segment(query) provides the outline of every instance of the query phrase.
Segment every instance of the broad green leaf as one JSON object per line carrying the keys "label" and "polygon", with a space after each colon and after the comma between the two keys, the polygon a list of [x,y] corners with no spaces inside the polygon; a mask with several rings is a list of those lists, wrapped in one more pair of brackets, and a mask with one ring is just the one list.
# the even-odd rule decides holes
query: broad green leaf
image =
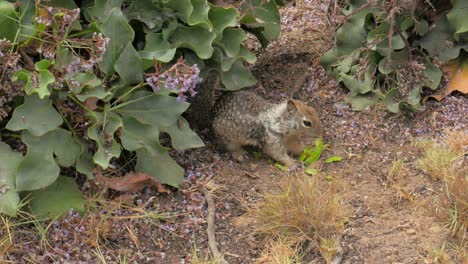
{"label": "broad green leaf", "polygon": [[0,141],[0,207],[0,213],[2,213],[11,216],[16,216],[17,207],[20,201],[19,196],[16,190],[16,186],[15,182],[16,174],[17,167],[24,157],[19,153],[11,150],[8,145]]}
{"label": "broad green leaf", "polygon": [[351,94],[351,96],[354,96],[360,94],[364,94],[369,92],[373,90],[374,86],[374,82],[372,79],[371,75],[368,73],[365,74],[364,80],[361,80],[353,76],[344,73],[340,73],[339,76],[340,80],[342,80],[346,87],[350,90]]}
{"label": "broad green leaf", "polygon": [[107,18],[114,8],[116,8],[120,9],[124,0],[94,0],[94,5],[84,8],[84,14],[86,18],[89,22],[95,21],[98,22],[102,22]]}
{"label": "broad green leaf", "polygon": [[419,45],[429,53],[429,56],[433,57],[437,56],[444,63],[459,56],[461,46],[455,45],[453,41],[450,26],[446,18],[444,17],[435,22],[430,31],[418,41]]}
{"label": "broad green leaf", "polygon": [[433,90],[437,89],[440,83],[442,76],[442,71],[436,66],[430,62],[425,63],[425,68],[423,72],[427,80],[426,79],[423,86],[428,87]]}
{"label": "broad green leaf", "polygon": [[419,107],[421,99],[421,87],[417,85],[414,86],[409,92],[407,98],[407,102],[414,110],[418,107]]}
{"label": "broad green leaf", "polygon": [[452,0],[452,7],[448,13],[447,14],[447,18],[450,25],[452,27],[455,29],[455,36],[456,36],[463,33],[468,32],[468,21],[467,17],[468,1],[464,0]]}
{"label": "broad green leaf", "polygon": [[244,45],[241,45],[239,54],[236,57],[232,58],[226,57],[222,57],[223,61],[222,59],[221,70],[224,72],[229,71],[234,63],[240,59],[241,59],[251,64],[255,63],[256,61],[256,56],[251,53],[250,52]]}
{"label": "broad green leaf", "polygon": [[146,148],[147,151],[153,155],[158,155],[158,153],[162,153],[167,151],[167,149],[161,146],[159,142],[159,132],[158,128],[150,125],[143,124],[131,117],[124,117],[123,122],[123,128],[121,138],[122,145],[126,150],[133,151],[138,150],[136,149]]}
{"label": "broad green leaf", "polygon": [[[48,68],[51,66],[50,62],[46,60],[41,60],[35,64],[35,67],[38,72],[38,76],[36,73],[32,73],[24,69],[18,71],[13,74],[12,78],[12,82],[21,81],[25,82],[25,92],[29,95],[34,94],[32,93],[37,93],[41,99],[45,98],[45,97],[50,95],[50,91],[48,87],[51,84],[55,82],[55,78],[53,74],[49,72]],[[38,87],[32,82],[31,78],[37,78]]]}
{"label": "broad green leaf", "polygon": [[80,156],[76,164],[76,170],[80,173],[86,175],[88,179],[94,179],[93,168],[94,170],[94,164],[93,157],[87,150],[85,145],[81,148],[85,150],[83,152]]}
{"label": "broad green leaf", "polygon": [[192,148],[196,148],[205,146],[203,142],[199,136],[194,132],[190,128],[189,124],[184,118],[180,117],[171,125],[166,127],[161,127],[161,131],[168,133],[170,135],[173,148],[177,150],[182,150]]}
{"label": "broad green leaf", "polygon": [[[348,23],[346,23],[341,27],[337,31],[335,36],[336,40],[335,39],[336,49],[338,57],[344,55],[352,53],[356,49],[361,48],[366,41],[367,36],[367,32],[365,26],[366,16],[370,13],[370,9],[367,7],[354,14],[348,19]],[[350,13],[353,12],[354,8],[348,12]]]}
{"label": "broad green leaf", "polygon": [[138,53],[132,45],[132,43],[128,43],[115,63],[114,67],[116,72],[118,73],[122,81],[127,85],[139,83],[143,81],[143,73],[142,62],[140,57]]}
{"label": "broad green leaf", "polygon": [[224,47],[224,51],[228,57],[234,57],[239,54],[242,42],[247,39],[247,36],[242,29],[230,28],[226,28],[223,33],[223,37],[220,42],[220,46]]}
{"label": "broad green leaf", "polygon": [[264,48],[271,41],[275,40],[279,37],[280,33],[280,17],[278,9],[274,1],[250,0],[242,2],[242,3],[239,9],[243,14],[240,20],[242,24],[251,29],[250,31],[258,38]]}
{"label": "broad green leaf", "polygon": [[238,60],[232,66],[230,70],[222,74],[222,83],[227,90],[237,90],[246,87],[254,85],[256,81],[254,77],[250,71],[243,65],[242,61]]}
{"label": "broad green leaf", "polygon": [[19,19],[17,14],[15,10],[14,4],[4,0],[0,1],[0,39],[6,38],[12,42],[15,42],[18,29],[19,29],[17,21]]}
{"label": "broad green leaf", "polygon": [[316,161],[320,158],[325,148],[323,141],[323,140],[321,137],[315,140],[315,147],[309,152],[304,161],[304,164],[307,166]]}
{"label": "broad green leaf", "polygon": [[400,93],[398,89],[397,88],[393,88],[384,96],[383,101],[384,104],[389,111],[394,113],[398,113],[400,109],[400,99],[398,98],[400,95]]}
{"label": "broad green leaf", "polygon": [[94,88],[98,87],[102,85],[102,81],[98,78],[97,78],[93,72],[89,72],[83,73],[79,72],[77,73],[67,74],[64,79],[67,81],[72,80],[76,83],[76,82],[79,84],[78,87],[70,87],[71,91],[75,94],[80,94],[84,88]]}
{"label": "broad green leaf", "polygon": [[147,33],[145,37],[145,47],[142,51],[138,51],[140,56],[143,60],[145,64],[150,66],[143,68],[147,68],[152,67],[155,60],[165,63],[171,61],[174,57],[177,48],[171,48],[171,44],[164,39],[162,33]]}
{"label": "broad green leaf", "polygon": [[420,19],[422,20],[416,22],[415,26],[415,30],[418,35],[420,36],[424,36],[429,30],[429,26],[428,22],[424,19]]}
{"label": "broad green leaf", "polygon": [[388,53],[388,56],[383,58],[379,63],[378,67],[380,72],[384,74],[388,74],[395,71],[399,70],[407,66],[409,61],[409,54],[407,49],[404,49],[400,51],[393,51]]}
{"label": "broad green leaf", "polygon": [[140,0],[136,1],[132,1],[130,5],[124,11],[129,20],[135,19],[140,21],[144,23],[150,29],[154,29],[159,30],[162,25],[163,21],[161,10],[156,6],[152,0]]}
{"label": "broad green leaf", "polygon": [[282,171],[288,171],[288,167],[283,165],[279,163],[275,163],[274,166]]}
{"label": "broad green leaf", "polygon": [[352,109],[356,111],[361,111],[366,109],[370,106],[375,104],[378,100],[379,99],[378,95],[373,92],[368,92],[367,94],[363,94],[357,95],[352,96],[352,95],[347,98],[346,99],[347,102],[351,103]]}
{"label": "broad green leaf", "polygon": [[75,164],[79,157],[81,153],[81,147],[72,136],[71,132],[64,129],[59,128],[54,131],[54,138],[55,138],[53,151],[56,156],[56,162],[61,166],[65,167],[69,167]]}
{"label": "broad green leaf", "polygon": [[91,97],[95,97],[99,99],[103,99],[111,95],[112,93],[106,90],[104,86],[97,86],[99,87],[94,87],[84,88],[81,92],[81,93],[75,96],[82,102],[86,101],[87,99]]}
{"label": "broad green leaf", "polygon": [[114,72],[114,65],[116,61],[117,61],[128,44],[131,44],[134,38],[134,32],[132,28],[128,23],[126,18],[121,11],[120,8],[114,8],[106,19],[101,26],[103,34],[110,39],[103,58],[103,61],[99,64],[100,68],[105,74],[110,75]]}
{"label": "broad green leaf", "polygon": [[197,54],[199,58],[203,59],[207,59],[211,57],[213,52],[212,42],[216,38],[216,34],[214,32],[210,32],[203,28],[198,26],[191,27],[187,27],[179,25],[175,31],[171,34],[168,40],[174,47],[181,47],[188,48],[192,50]]}
{"label": "broad green leaf", "polygon": [[26,130],[35,136],[40,136],[55,129],[62,124],[63,120],[61,116],[52,105],[52,102],[48,99],[40,99],[37,95],[24,96],[24,104],[17,107],[14,111],[12,117],[6,126],[6,128],[13,131]]}
{"label": "broad green leaf", "polygon": [[208,4],[207,0],[191,0],[191,2],[193,6],[193,10],[189,17],[188,18],[188,24],[192,26],[197,25],[202,27],[206,29],[211,32],[213,28],[213,26],[210,20],[209,19],[208,15],[210,8],[209,4]]}
{"label": "broad green leaf", "polygon": [[342,160],[343,158],[339,156],[332,156],[328,158],[324,161],[327,163],[337,162]]}
{"label": "broad green leaf", "polygon": [[237,12],[235,8],[231,7],[218,6],[210,4],[209,19],[213,24],[213,31],[216,33],[217,37],[216,39],[219,40],[223,37],[223,31],[228,27],[232,27],[236,26],[237,22]]}
{"label": "broad green leaf", "polygon": [[37,29],[35,23],[35,0],[18,0],[17,2],[20,4],[18,8],[19,12],[20,28],[19,42],[27,41],[33,38],[36,33]]}
{"label": "broad green leaf", "polygon": [[77,212],[82,213],[85,211],[83,198],[80,189],[73,178],[65,176],[60,176],[53,184],[44,189],[31,192],[29,207],[33,215],[38,219],[42,219],[48,217],[52,219],[59,217],[73,209]]}
{"label": "broad green leaf", "polygon": [[98,151],[94,154],[93,161],[104,169],[108,168],[110,160],[115,157],[119,157],[121,152],[120,145],[114,138],[114,134],[122,125],[122,119],[116,114],[112,112],[102,113],[98,112],[94,112],[92,116],[95,120],[94,120],[94,125],[87,129],[87,133],[88,137],[96,142],[98,146]]}
{"label": "broad green leaf", "polygon": [[184,178],[184,170],[169,156],[168,152],[160,153],[154,153],[158,155],[153,155],[145,149],[140,149],[136,151],[137,159],[137,163],[135,169],[138,172],[143,172],[152,176],[156,178],[160,183],[165,184],[172,186],[177,187],[181,184]]}
{"label": "broad green leaf", "polygon": [[18,166],[16,178],[16,186],[18,191],[28,191],[40,189],[48,186],[54,182],[59,175],[60,169],[56,163],[54,157],[54,148],[56,144],[56,140],[54,130],[41,136],[35,136],[26,131],[23,131],[22,136],[22,140],[27,146],[27,152],[23,160]]}
{"label": "broad green leaf", "polygon": [[160,95],[145,91],[134,92],[134,95],[122,106],[116,109],[115,112],[132,117],[139,121],[140,123],[158,127],[169,126],[175,122],[184,111],[188,108],[189,104],[184,102],[178,103],[175,97]]}
{"label": "broad green leaf", "polygon": [[210,7],[206,0],[165,0],[164,5],[174,10],[179,14],[181,19],[189,25],[192,26],[198,26],[203,28],[209,31],[212,31],[213,26],[208,17]]}

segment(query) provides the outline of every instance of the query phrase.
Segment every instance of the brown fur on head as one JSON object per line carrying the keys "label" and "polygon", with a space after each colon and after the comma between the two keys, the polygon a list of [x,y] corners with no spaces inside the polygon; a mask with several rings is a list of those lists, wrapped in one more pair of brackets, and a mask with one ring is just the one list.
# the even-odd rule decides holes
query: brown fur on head
{"label": "brown fur on head", "polygon": [[[294,105],[298,111],[304,115],[304,125],[303,129],[298,130],[293,133],[288,134],[285,139],[285,143],[289,152],[293,153],[295,155],[300,155],[303,151],[305,146],[311,143],[312,138],[320,136],[322,133],[321,125],[316,110],[312,107],[301,101],[297,100],[290,100]],[[310,123],[310,126],[306,126]]]}

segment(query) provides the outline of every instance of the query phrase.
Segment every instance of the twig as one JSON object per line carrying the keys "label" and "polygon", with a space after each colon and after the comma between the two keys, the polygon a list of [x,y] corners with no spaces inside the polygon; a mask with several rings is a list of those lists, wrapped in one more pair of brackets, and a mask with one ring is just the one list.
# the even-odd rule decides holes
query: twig
{"label": "twig", "polygon": [[200,192],[202,192],[205,197],[207,204],[208,215],[207,216],[207,227],[206,231],[208,236],[208,243],[209,247],[214,259],[219,260],[221,264],[228,264],[228,263],[221,254],[218,249],[216,240],[215,235],[215,203],[212,195],[203,185],[199,184],[197,187]]}
{"label": "twig", "polygon": [[34,67],[34,63],[31,57],[23,50],[19,50],[19,52],[25,64],[26,68],[30,70],[34,70],[35,66]]}

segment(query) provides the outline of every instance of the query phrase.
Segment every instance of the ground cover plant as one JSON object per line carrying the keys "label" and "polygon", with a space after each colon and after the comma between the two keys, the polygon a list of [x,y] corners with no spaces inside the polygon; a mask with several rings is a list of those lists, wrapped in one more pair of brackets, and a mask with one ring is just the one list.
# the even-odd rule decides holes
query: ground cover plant
{"label": "ground cover plant", "polygon": [[[21,199],[28,197],[30,210],[39,216],[58,215],[70,207],[82,212],[83,204],[76,181],[66,176],[83,175],[92,180],[95,175],[121,175],[133,170],[154,177],[159,183],[179,187],[185,172],[169,154],[170,149],[181,150],[204,146],[203,142],[192,130],[182,115],[188,107],[187,98],[195,96],[196,88],[209,72],[216,72],[226,90],[235,90],[254,84],[255,80],[243,63],[255,63],[255,56],[243,45],[247,37],[245,28],[256,36],[264,46],[279,36],[278,2],[246,1],[237,6],[216,6],[204,0],[154,1],[62,1],[58,0],[44,1],[23,0],[14,2],[2,0],[0,4],[0,59],[1,71],[0,108],[1,135],[0,150],[0,213],[15,216]],[[170,144],[162,144],[159,137],[164,133],[170,136]],[[52,196],[62,203],[47,203],[45,198]]]}
{"label": "ground cover plant", "polygon": [[[336,31],[335,46],[322,56],[321,63],[332,75],[350,91],[348,100],[356,110],[362,110],[380,101],[389,111],[397,113],[402,109],[414,111],[421,108],[421,103],[431,96],[439,100],[453,91],[467,92],[465,67],[467,60],[468,47],[466,44],[468,28],[468,18],[464,15],[468,3],[463,0],[441,1],[373,1],[351,0],[343,12],[343,25]],[[438,90],[442,77],[441,65],[447,65],[445,70],[452,73],[459,72],[456,77],[449,73],[450,83],[444,91]]]}

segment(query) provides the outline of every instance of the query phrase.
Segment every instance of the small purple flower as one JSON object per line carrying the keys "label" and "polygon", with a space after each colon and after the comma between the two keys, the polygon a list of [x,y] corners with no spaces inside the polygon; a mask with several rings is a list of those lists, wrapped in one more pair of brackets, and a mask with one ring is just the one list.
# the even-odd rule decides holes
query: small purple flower
{"label": "small purple flower", "polygon": [[159,83],[159,77],[153,75],[153,76],[147,78],[146,81],[151,88],[152,88],[154,92],[156,92],[160,90]]}
{"label": "small purple flower", "polygon": [[165,85],[168,90],[174,90],[178,88],[179,80],[178,78],[173,78],[170,74],[165,80]]}
{"label": "small purple flower", "polygon": [[187,97],[181,93],[180,93],[177,98],[176,97],[177,102],[181,103],[182,102],[186,102]]}

